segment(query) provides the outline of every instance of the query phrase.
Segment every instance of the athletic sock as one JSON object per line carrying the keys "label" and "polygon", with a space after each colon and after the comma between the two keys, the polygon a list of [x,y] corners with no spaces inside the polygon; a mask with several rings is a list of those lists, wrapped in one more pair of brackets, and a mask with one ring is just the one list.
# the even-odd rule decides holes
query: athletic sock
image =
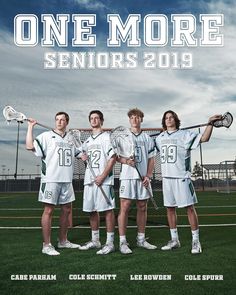
{"label": "athletic sock", "polygon": [[199,241],[199,229],[195,230],[190,231],[192,232],[192,240],[195,241]]}
{"label": "athletic sock", "polygon": [[145,233],[139,233],[138,231],[137,239],[138,241],[142,241],[145,240]]}
{"label": "athletic sock", "polygon": [[178,232],[177,228],[173,228],[175,229],[170,229],[171,239],[174,240],[179,240],[178,233]]}
{"label": "athletic sock", "polygon": [[119,237],[120,239],[120,244],[125,243],[127,243],[126,237],[127,236],[123,235]]}
{"label": "athletic sock", "polygon": [[99,241],[99,237],[100,239],[99,234],[99,230],[94,230],[96,231],[92,230],[92,241]]}
{"label": "athletic sock", "polygon": [[110,244],[109,243],[111,244],[112,243],[113,245],[114,241],[114,232],[107,232],[107,237],[106,244]]}

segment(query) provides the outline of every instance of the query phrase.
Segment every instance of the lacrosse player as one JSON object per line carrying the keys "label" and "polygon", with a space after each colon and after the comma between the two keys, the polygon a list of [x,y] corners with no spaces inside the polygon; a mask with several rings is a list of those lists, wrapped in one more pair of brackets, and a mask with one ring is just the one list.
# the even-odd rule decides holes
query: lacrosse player
{"label": "lacrosse player", "polygon": [[[119,192],[120,196],[120,210],[118,218],[120,241],[120,252],[123,254],[131,254],[132,250],[130,249],[126,239],[126,233],[128,221],[128,214],[132,200],[136,200],[137,210],[137,225],[138,229],[137,238],[137,246],[150,250],[158,248],[157,247],[147,242],[145,238],[145,231],[147,216],[147,203],[149,196],[147,188],[151,191],[150,180],[151,179],[154,167],[154,160],[155,152],[153,140],[146,134],[141,131],[141,123],[143,122],[144,112],[136,108],[128,111],[129,121],[135,147],[134,148],[134,159],[128,159],[121,157],[116,159],[122,164],[120,176],[120,188]],[[139,172],[142,178],[140,180]]]}
{"label": "lacrosse player", "polygon": [[38,200],[44,203],[44,209],[41,220],[43,239],[43,244],[42,253],[49,255],[57,255],[61,254],[51,245],[51,226],[53,213],[55,206],[59,204],[61,208],[59,239],[57,248],[79,248],[79,245],[72,243],[67,240],[67,236],[69,215],[71,212],[71,202],[75,200],[74,190],[72,184],[74,161],[74,156],[76,156],[76,149],[70,144],[68,142],[66,129],[69,122],[69,117],[67,113],[63,112],[58,112],[55,116],[55,130],[47,131],[38,136],[33,141],[33,129],[37,122],[32,118],[28,120],[28,127],[26,139],[26,146],[27,150],[33,151],[36,156],[41,157],[42,161],[41,182]]}
{"label": "lacrosse player", "polygon": [[[90,216],[91,236],[92,236],[91,241],[80,247],[80,250],[98,249],[97,254],[105,255],[115,251],[114,242],[115,214],[114,213],[115,203],[113,187],[114,182],[113,167],[116,161],[116,158],[113,150],[111,146],[109,134],[107,132],[103,132],[102,127],[104,120],[103,113],[98,110],[92,110],[89,115],[89,121],[92,128],[92,134],[83,145],[83,149],[82,160],[87,161],[87,167],[85,172],[84,185],[83,208],[83,212],[89,212]],[[105,216],[107,233],[107,239],[105,245],[101,248],[99,233],[99,227],[100,219],[99,212],[105,212]]]}
{"label": "lacrosse player", "polygon": [[[210,139],[213,128],[212,124],[207,126],[203,134],[197,134],[191,131],[179,129],[180,125],[180,121],[176,113],[170,110],[165,112],[162,118],[162,124],[164,132],[159,135],[156,139],[157,148],[160,153],[162,177],[163,177],[163,184],[164,206],[167,207],[167,214],[170,231],[171,239],[166,245],[161,248],[163,250],[170,250],[181,247],[180,245],[177,228],[177,222],[176,207],[181,208],[186,208],[189,222],[192,233],[192,254],[197,254],[202,252],[201,245],[199,239],[199,227],[197,214],[194,205],[198,201],[191,181],[190,156],[191,150],[196,149],[201,142],[206,142]],[[222,115],[216,115],[209,118],[209,123],[222,118]]]}

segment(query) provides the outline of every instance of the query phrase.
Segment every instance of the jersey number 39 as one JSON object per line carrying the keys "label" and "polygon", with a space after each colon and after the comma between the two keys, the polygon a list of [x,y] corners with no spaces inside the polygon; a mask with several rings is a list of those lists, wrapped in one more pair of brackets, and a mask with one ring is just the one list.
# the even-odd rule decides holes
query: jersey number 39
{"label": "jersey number 39", "polygon": [[161,163],[175,163],[177,159],[177,147],[175,145],[171,145],[167,146],[168,145],[163,145],[161,149]]}

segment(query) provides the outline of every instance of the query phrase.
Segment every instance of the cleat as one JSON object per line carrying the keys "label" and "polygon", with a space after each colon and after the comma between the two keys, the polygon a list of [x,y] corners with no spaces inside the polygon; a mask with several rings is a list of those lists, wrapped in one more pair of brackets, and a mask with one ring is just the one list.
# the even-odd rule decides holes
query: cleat
{"label": "cleat", "polygon": [[162,250],[166,251],[175,249],[180,248],[181,245],[180,244],[179,240],[170,240],[165,246],[161,247],[161,251]]}
{"label": "cleat", "polygon": [[72,249],[76,249],[82,247],[78,244],[72,243],[70,241],[66,240],[64,243],[58,242],[57,246],[59,249],[63,248]]}
{"label": "cleat", "polygon": [[110,253],[115,251],[115,248],[113,243],[108,243],[104,245],[100,250],[96,252],[96,254],[101,255],[106,255]]}
{"label": "cleat", "polygon": [[192,244],[192,248],[191,253],[194,254],[198,254],[202,253],[202,250],[201,245],[199,241],[193,241]]}
{"label": "cleat", "polygon": [[137,246],[143,248],[147,249],[148,250],[152,250],[157,249],[157,246],[151,244],[146,241],[146,239],[142,240],[137,240]]}
{"label": "cleat", "polygon": [[86,244],[82,246],[81,245],[79,249],[82,250],[96,249],[94,248],[98,249],[101,248],[101,244],[100,241],[90,241],[86,243],[84,243]]}
{"label": "cleat", "polygon": [[57,250],[56,252],[55,248],[50,244],[46,246],[43,246],[42,251],[43,254],[46,254],[52,256],[60,255],[60,254]]}
{"label": "cleat", "polygon": [[120,252],[123,254],[132,254],[132,250],[127,246],[130,245],[126,242],[124,242],[120,244]]}

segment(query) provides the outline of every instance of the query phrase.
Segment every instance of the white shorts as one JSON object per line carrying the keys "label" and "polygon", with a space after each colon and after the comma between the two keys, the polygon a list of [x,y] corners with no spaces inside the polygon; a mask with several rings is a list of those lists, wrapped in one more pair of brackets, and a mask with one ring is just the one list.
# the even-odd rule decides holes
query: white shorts
{"label": "white shorts", "polygon": [[163,188],[164,206],[167,207],[176,207],[181,208],[189,206],[194,204],[197,203],[197,199],[196,195],[191,179],[185,179],[167,178],[163,178]]}
{"label": "white shorts", "polygon": [[[120,181],[119,197],[121,198],[133,200],[144,200],[149,199],[149,195],[147,190],[142,183],[143,182],[139,179],[126,179]],[[152,192],[151,185],[150,187],[149,185],[149,189],[152,194]]]}
{"label": "white shorts", "polygon": [[107,196],[111,202],[112,206],[108,205],[99,187],[94,183],[92,183],[84,186],[83,201],[83,211],[86,212],[95,212],[93,211],[101,212],[113,209],[115,208],[115,198],[113,186],[109,185],[102,185],[102,187]]}
{"label": "white shorts", "polygon": [[38,197],[38,201],[45,203],[56,205],[65,204],[70,203],[75,200],[75,197],[73,188],[72,183],[41,183]]}

